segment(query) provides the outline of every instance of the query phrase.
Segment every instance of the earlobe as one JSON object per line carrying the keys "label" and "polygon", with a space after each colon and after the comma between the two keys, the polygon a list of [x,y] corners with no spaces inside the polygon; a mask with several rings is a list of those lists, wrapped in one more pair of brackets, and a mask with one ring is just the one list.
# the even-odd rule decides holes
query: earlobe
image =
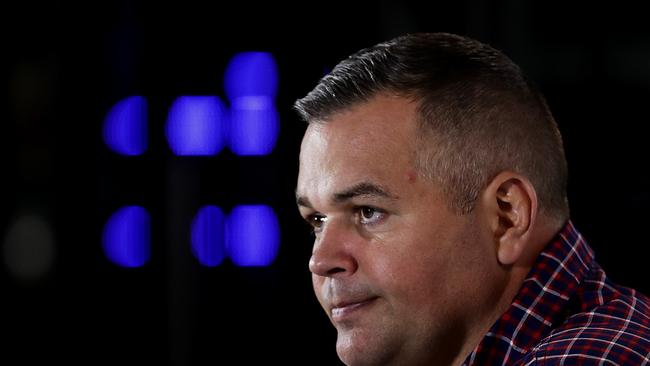
{"label": "earlobe", "polygon": [[537,196],[531,182],[521,175],[510,172],[503,172],[493,179],[485,192],[491,202],[491,210],[497,258],[500,264],[508,266],[515,264],[522,256],[530,242],[532,225],[535,219],[537,208]]}

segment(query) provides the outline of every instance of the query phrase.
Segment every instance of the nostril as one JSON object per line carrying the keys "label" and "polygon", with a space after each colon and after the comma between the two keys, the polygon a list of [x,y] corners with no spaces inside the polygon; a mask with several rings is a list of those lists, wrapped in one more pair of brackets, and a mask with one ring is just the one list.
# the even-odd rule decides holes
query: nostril
{"label": "nostril", "polygon": [[339,267],[335,267],[327,271],[327,273],[329,276],[334,275],[338,273],[343,272],[346,270],[344,269]]}

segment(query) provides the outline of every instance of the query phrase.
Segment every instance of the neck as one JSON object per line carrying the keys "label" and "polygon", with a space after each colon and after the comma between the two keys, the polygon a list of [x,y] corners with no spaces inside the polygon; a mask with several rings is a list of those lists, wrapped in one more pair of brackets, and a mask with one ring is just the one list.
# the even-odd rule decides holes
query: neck
{"label": "neck", "polygon": [[501,317],[511,305],[521,286],[530,268],[527,269],[523,268],[512,268],[508,279],[504,288],[499,297],[488,312],[476,322],[472,328],[467,334],[463,345],[455,358],[449,365],[461,365],[472,351],[476,348],[490,329]]}
{"label": "neck", "polygon": [[477,347],[491,327],[498,321],[511,305],[518,292],[540,253],[553,238],[564,224],[551,220],[539,220],[537,224],[528,246],[520,259],[513,266],[503,269],[504,275],[502,291],[496,291],[501,294],[492,304],[491,309],[482,316],[467,333],[464,344],[460,349],[455,358],[449,365],[461,365],[472,351]]}

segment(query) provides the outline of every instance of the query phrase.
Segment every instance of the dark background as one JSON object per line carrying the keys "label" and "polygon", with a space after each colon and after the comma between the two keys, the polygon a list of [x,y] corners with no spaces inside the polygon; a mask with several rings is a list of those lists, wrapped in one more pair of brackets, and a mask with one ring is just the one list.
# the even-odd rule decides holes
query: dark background
{"label": "dark background", "polygon": [[[1,364],[29,364],[61,361],[67,364],[147,364],[170,365],[228,364],[338,364],[334,347],[335,333],[313,296],[307,264],[311,239],[294,206],[294,193],[299,145],[304,126],[289,108],[294,100],[308,92],[328,69],[352,52],[409,31],[447,31],[471,36],[504,51],[540,85],[563,133],[570,170],[569,196],[574,221],[594,248],[600,263],[616,281],[650,294],[645,229],[650,192],[647,174],[647,107],[650,96],[650,30],[646,12],[622,5],[506,1],[482,2],[465,0],[454,2],[332,2],[287,4],[246,2],[218,3],[177,2],[169,5],[140,2],[104,2],[81,5],[27,2],[8,6],[0,15],[2,42],[2,98],[0,106],[1,205],[0,216],[0,244],[6,249],[9,233],[20,215],[38,215],[51,226],[53,259],[47,271],[29,279],[12,273],[8,251],[2,249],[0,327],[3,339],[0,355]],[[272,52],[279,67],[280,81],[276,103],[281,119],[281,133],[274,153],[265,157],[236,157],[226,149],[217,156],[200,158],[175,157],[168,148],[163,131],[167,110],[177,95],[223,95],[223,70],[234,53],[250,50]],[[266,203],[275,209],[281,224],[281,250],[271,267],[239,268],[226,261],[215,268],[201,267],[191,255],[187,241],[190,219],[199,206],[210,203],[228,210],[237,203]],[[101,249],[101,232],[106,219],[118,206],[139,203],[152,213],[152,257],[143,268],[120,268],[107,260]],[[101,127],[105,114],[115,102],[130,95],[144,95],[149,101],[149,150],[140,157],[123,157],[109,151],[102,142]],[[27,255],[40,256],[37,245]]]}

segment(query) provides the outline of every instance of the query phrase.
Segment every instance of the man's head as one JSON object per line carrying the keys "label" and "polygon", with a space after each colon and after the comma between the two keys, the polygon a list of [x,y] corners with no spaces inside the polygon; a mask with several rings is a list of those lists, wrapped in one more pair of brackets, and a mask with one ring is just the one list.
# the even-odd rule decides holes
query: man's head
{"label": "man's head", "polygon": [[451,206],[461,213],[471,211],[479,192],[495,174],[506,169],[512,169],[529,177],[535,186],[540,202],[541,209],[563,221],[569,216],[566,194],[567,169],[560,134],[543,97],[515,64],[503,54],[486,45],[473,40],[450,34],[410,34],[362,50],[339,63],[308,95],[296,102],[295,108],[308,123],[322,123],[335,113],[347,110],[380,93],[400,95],[417,103],[418,133],[417,161],[419,173],[440,184],[449,196]]}
{"label": "man's head", "polygon": [[536,252],[548,236],[546,225],[538,223],[538,214],[557,224],[569,216],[565,197],[566,167],[559,133],[544,101],[512,62],[496,51],[477,42],[448,34],[423,34],[402,37],[361,51],[340,63],[313,91],[295,105],[309,125],[302,144],[297,194],[301,214],[313,225],[316,236],[310,265],[316,294],[338,331],[337,352],[347,364],[442,364],[459,360],[481,331],[485,331],[511,300]]}

